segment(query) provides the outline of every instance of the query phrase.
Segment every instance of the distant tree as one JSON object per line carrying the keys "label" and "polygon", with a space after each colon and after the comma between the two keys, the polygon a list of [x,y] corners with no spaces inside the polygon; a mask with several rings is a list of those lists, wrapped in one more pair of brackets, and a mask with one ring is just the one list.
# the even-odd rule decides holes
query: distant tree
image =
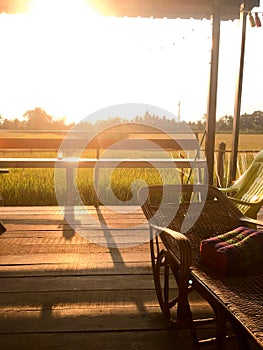
{"label": "distant tree", "polygon": [[73,127],[73,124],[69,124],[69,125],[66,124],[66,120],[65,118],[61,118],[61,119],[52,120],[52,123],[49,124],[48,129],[57,130],[65,130],[69,129]]}
{"label": "distant tree", "polygon": [[[99,120],[94,123],[87,121],[76,125],[73,123],[67,126],[65,118],[59,119],[55,119],[46,113],[44,109],[38,107],[24,113],[24,120],[20,121],[17,119],[12,120],[6,119],[0,114],[0,129],[28,129],[65,130],[75,127],[77,129],[99,132],[117,124],[126,123],[128,122],[120,117],[112,117],[105,120]],[[130,122],[145,124],[169,132],[177,131],[181,123],[178,124],[177,120],[173,119],[169,119],[165,116],[160,117],[160,116],[154,114],[152,115],[147,110],[143,116],[135,116]],[[251,114],[244,114],[240,116],[240,132],[248,132],[263,133],[263,111],[256,111]],[[217,132],[231,132],[233,128],[233,117],[231,116],[225,115],[216,122],[216,128]],[[206,120],[205,116],[200,120],[187,123],[193,132],[202,132],[205,130]],[[128,128],[132,128],[131,124]],[[134,126],[135,130],[136,132],[136,126]]]}
{"label": "distant tree", "polygon": [[199,120],[197,122],[193,122],[189,121],[188,124],[190,128],[191,128],[193,132],[199,132],[197,133],[204,132],[205,128],[205,121]]}
{"label": "distant tree", "polygon": [[174,119],[169,119],[165,116],[160,117],[160,116],[153,114],[152,116],[147,110],[144,116],[136,116],[133,120],[134,122],[139,123],[143,123],[156,128],[160,128],[160,129],[168,132],[172,132],[177,130],[178,128],[178,122]]}
{"label": "distant tree", "polygon": [[216,129],[218,132],[221,131],[228,131],[232,130],[233,126],[233,117],[231,116],[226,115],[222,117],[216,122]]}
{"label": "distant tree", "polygon": [[27,123],[27,128],[30,129],[36,129],[34,130],[41,129],[49,129],[50,125],[51,125],[53,120],[52,117],[47,114],[44,109],[38,108],[33,109],[35,110],[30,110],[24,113],[23,117],[24,117]]}
{"label": "distant tree", "polygon": [[44,130],[62,130],[71,128],[74,124],[68,125],[66,125],[66,120],[65,118],[57,119],[53,119],[53,117],[47,114],[44,109],[38,108],[33,109],[35,110],[30,110],[24,113],[23,117],[24,117],[25,128],[39,130],[37,129]]}
{"label": "distant tree", "polygon": [[261,111],[255,111],[252,115],[254,119],[254,126],[256,130],[261,130],[262,132],[263,128],[263,112]]}
{"label": "distant tree", "polygon": [[4,129],[14,129],[14,124],[13,120],[4,119],[2,123],[1,124],[1,128]]}
{"label": "distant tree", "polygon": [[114,125],[120,124],[121,123],[125,121],[119,117],[111,117],[111,118],[104,120],[96,121],[93,128],[96,131],[101,131],[106,129]]}
{"label": "distant tree", "polygon": [[[256,111],[251,114],[246,113],[240,116],[240,131],[243,132],[253,132],[258,133],[263,132],[263,112],[261,111]],[[235,119],[231,116],[227,116],[227,115],[223,117],[222,117],[218,120],[216,125],[217,129],[217,133],[218,132],[232,131],[233,127],[233,119]]]}
{"label": "distant tree", "polygon": [[258,131],[263,131],[263,112],[259,111],[255,111],[255,112],[250,115],[251,114],[245,114],[240,116],[240,130],[245,131],[251,131],[249,130]]}
{"label": "distant tree", "polygon": [[18,129],[18,130],[22,128],[23,122],[19,121],[16,117],[16,119],[14,119],[13,124],[13,129]]}

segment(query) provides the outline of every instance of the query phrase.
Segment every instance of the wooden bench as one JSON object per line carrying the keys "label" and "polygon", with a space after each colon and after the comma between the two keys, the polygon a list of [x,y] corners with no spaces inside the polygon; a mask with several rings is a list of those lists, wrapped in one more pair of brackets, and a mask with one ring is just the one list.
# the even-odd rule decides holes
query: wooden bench
{"label": "wooden bench", "polygon": [[[200,181],[205,181],[206,173],[206,161],[199,156],[199,144],[198,139],[184,135],[177,139],[174,139],[164,134],[156,134],[156,130],[146,132],[144,131],[132,132],[111,130],[97,135],[96,137],[89,140],[88,133],[74,133],[68,138],[50,138],[46,139],[33,136],[26,138],[12,137],[0,137],[0,151],[8,152],[8,156],[0,157],[0,167],[13,168],[66,168],[67,205],[73,205],[74,203],[74,169],[81,168],[90,168],[94,169],[94,185],[99,188],[100,169],[111,168],[148,168],[152,167],[159,168],[197,169]],[[17,151],[34,152],[48,152],[53,151],[57,154],[53,157],[38,156],[18,157],[12,157],[12,153]],[[180,151],[185,158],[178,157],[174,158],[171,154],[175,151]],[[92,151],[92,156],[87,157],[83,156],[82,151]],[[138,157],[138,153],[143,153],[143,155]],[[133,153],[136,149],[137,153]],[[162,154],[159,156],[160,150]]]}
{"label": "wooden bench", "polygon": [[[189,299],[189,293],[195,289],[212,307],[215,313],[216,329],[216,349],[224,350],[226,343],[226,323],[230,323],[237,336],[239,349],[250,349],[251,343],[258,348],[263,348],[263,266],[253,272],[224,276],[210,268],[200,263],[200,242],[205,239],[216,236],[242,226],[259,224],[263,227],[263,222],[256,221],[245,217],[226,196],[217,189],[211,186],[187,185],[182,186],[172,185],[154,186],[142,188],[139,192],[139,199],[143,210],[150,225],[150,246],[154,281],[158,300],[162,311],[169,323],[178,327],[190,329],[193,339],[193,349],[199,349],[200,343],[196,333],[195,321],[193,321]],[[173,275],[177,288],[171,282],[169,275]]]}

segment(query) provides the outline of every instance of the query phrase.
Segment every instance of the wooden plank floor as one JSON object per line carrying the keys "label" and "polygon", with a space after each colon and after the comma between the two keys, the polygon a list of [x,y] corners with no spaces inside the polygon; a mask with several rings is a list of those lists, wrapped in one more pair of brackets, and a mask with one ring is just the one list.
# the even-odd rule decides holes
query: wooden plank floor
{"label": "wooden plank floor", "polygon": [[[0,236],[0,349],[108,349],[112,350],[149,349],[175,349],[189,350],[192,346],[190,335],[187,331],[180,331],[169,328],[160,311],[156,297],[152,278],[148,242],[148,227],[140,208],[132,208],[132,212],[122,213],[117,210],[101,207],[97,210],[93,207],[77,208],[72,212],[66,212],[75,223],[75,231],[71,228],[65,219],[65,210],[55,207],[2,207],[0,211],[2,221],[8,230]],[[192,301],[194,316],[208,317],[211,309],[197,296],[193,295]],[[199,327],[200,336],[213,335],[213,326]]]}

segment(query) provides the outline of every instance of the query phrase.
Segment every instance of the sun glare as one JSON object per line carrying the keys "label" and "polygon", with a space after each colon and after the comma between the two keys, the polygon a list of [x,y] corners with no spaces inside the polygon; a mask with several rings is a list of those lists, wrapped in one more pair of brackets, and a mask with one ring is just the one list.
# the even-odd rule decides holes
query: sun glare
{"label": "sun glare", "polygon": [[99,15],[88,3],[86,0],[31,0],[29,7],[29,13],[34,15],[47,16],[51,17],[56,16],[71,18],[75,15],[79,18],[83,16],[87,18],[94,17],[98,17]]}
{"label": "sun glare", "polygon": [[[71,121],[77,121],[102,108],[116,104],[131,102],[157,105],[177,113],[179,100],[182,117],[186,120],[202,118],[206,112],[207,96],[211,51],[211,20],[197,20],[142,18],[103,16],[108,10],[105,2],[94,0],[28,0],[29,7],[27,13],[19,14],[2,14],[0,20],[0,31],[5,34],[0,37],[1,54],[0,71],[1,81],[0,88],[1,104],[0,115],[10,118],[19,118],[28,110],[39,106],[56,118],[64,117]],[[233,67],[237,66],[239,52],[238,23],[229,22],[222,25],[221,35],[222,41],[220,59],[219,90],[218,105],[221,109],[220,114],[232,113],[235,88],[236,73]],[[259,66],[262,55],[259,47],[255,56],[255,37],[260,42],[262,35],[259,28],[248,28],[246,49],[247,54],[253,55],[254,66]],[[252,95],[250,90],[250,98],[256,95],[256,90]],[[259,95],[262,90],[256,89]],[[245,63],[248,70],[250,64]]]}
{"label": "sun glare", "polygon": [[[196,76],[195,68],[198,64],[200,75],[197,80],[205,80],[203,71],[208,65],[207,37],[202,32],[202,27],[211,25],[203,22],[201,28],[194,30],[196,23],[177,20],[143,18],[107,17],[100,15],[84,0],[32,0],[30,10],[26,16],[10,17],[9,27],[4,28],[7,34],[4,38],[6,50],[1,59],[3,71],[1,76],[5,75],[7,83],[3,85],[2,95],[7,105],[16,106],[20,105],[21,115],[9,109],[9,114],[19,117],[27,110],[38,106],[54,117],[65,117],[71,121],[76,121],[99,109],[115,104],[130,102],[164,105],[163,98],[168,110],[177,109],[178,100],[182,100],[182,112],[186,105],[184,95],[194,95],[194,100],[201,101],[205,99],[196,97],[197,88],[193,78],[189,84],[188,76]],[[163,86],[168,86],[167,92],[163,95]],[[17,96],[15,105],[11,103],[15,95]],[[195,66],[191,63],[195,56]],[[19,62],[14,58],[19,57]],[[13,80],[8,79],[12,76]]]}

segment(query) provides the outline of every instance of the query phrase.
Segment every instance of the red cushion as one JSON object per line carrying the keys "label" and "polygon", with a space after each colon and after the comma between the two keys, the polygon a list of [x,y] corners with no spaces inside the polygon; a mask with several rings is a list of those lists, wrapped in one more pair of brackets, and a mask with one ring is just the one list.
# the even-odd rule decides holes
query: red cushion
{"label": "red cushion", "polygon": [[201,241],[200,246],[200,263],[210,268],[223,275],[229,275],[238,274],[251,271],[260,267],[263,262],[263,231],[259,231],[246,227],[238,227],[238,228],[218,236]]}

